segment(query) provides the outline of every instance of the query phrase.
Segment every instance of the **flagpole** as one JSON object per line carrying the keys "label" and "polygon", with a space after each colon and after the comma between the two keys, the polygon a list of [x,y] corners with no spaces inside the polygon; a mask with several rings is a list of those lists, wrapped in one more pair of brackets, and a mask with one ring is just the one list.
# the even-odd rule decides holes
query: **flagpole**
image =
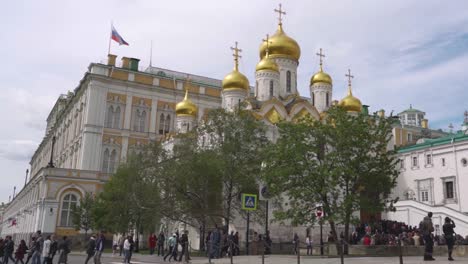
{"label": "flagpole", "polygon": [[151,39],[150,53],[150,59],[149,66],[152,67],[152,54],[153,42]]}
{"label": "flagpole", "polygon": [[108,52],[108,55],[112,53],[110,53],[111,46],[112,32],[112,28],[113,24],[111,20],[111,32],[109,36]]}

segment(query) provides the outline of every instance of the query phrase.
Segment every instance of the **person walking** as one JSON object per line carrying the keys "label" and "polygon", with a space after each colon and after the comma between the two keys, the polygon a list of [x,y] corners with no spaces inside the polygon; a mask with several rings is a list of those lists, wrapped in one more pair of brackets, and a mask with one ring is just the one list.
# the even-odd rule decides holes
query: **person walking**
{"label": "person walking", "polygon": [[71,251],[71,243],[67,238],[67,236],[63,236],[62,240],[58,243],[58,249],[60,252],[58,263],[59,264],[67,264],[68,260],[68,255]]}
{"label": "person walking", "polygon": [[311,237],[310,235],[306,237],[307,254],[308,255],[312,255],[312,248],[313,242]]}
{"label": "person walking", "polygon": [[42,235],[41,230],[38,230],[35,235],[36,239],[35,245],[34,248],[34,252],[32,258],[32,264],[41,264],[42,253],[44,241],[42,237]]}
{"label": "person walking", "polygon": [[35,253],[36,237],[34,236],[32,236],[29,244],[29,249],[27,257],[25,264],[28,264],[29,260],[32,258],[34,251]]}
{"label": "person walking", "polygon": [[234,248],[233,255],[235,256],[239,255],[240,251],[239,242],[239,233],[237,232],[236,231],[233,238]]}
{"label": "person walking", "polygon": [[119,256],[122,256],[123,250],[124,242],[126,238],[122,235],[123,236],[120,236],[118,240],[119,252]]}
{"label": "person walking", "polygon": [[265,254],[269,255],[270,253],[271,255],[272,245],[272,240],[270,236],[270,231],[268,230],[266,231],[265,240]]}
{"label": "person walking", "polygon": [[12,260],[13,263],[15,263],[15,259],[13,258],[14,248],[14,243],[11,236],[6,236],[4,241],[3,248],[4,251],[3,264],[7,264],[9,260]]}
{"label": "person walking", "polygon": [[87,264],[90,259],[95,255],[96,241],[94,235],[91,235],[91,236],[88,242],[86,253],[87,253],[87,257],[85,261],[85,264]]}
{"label": "person walking", "polygon": [[455,241],[455,235],[454,228],[456,227],[454,222],[453,221],[453,220],[448,217],[446,217],[445,220],[445,222],[443,226],[443,231],[447,246],[448,250],[448,260],[450,261],[454,261],[454,259],[452,257],[453,248]]}
{"label": "person walking", "polygon": [[148,239],[148,243],[150,252],[150,255],[153,255],[155,251],[157,240],[157,238],[155,234],[153,233],[151,233]]}
{"label": "person walking", "polygon": [[158,256],[164,256],[164,250],[165,236],[162,230],[158,236],[157,241],[157,250]]}
{"label": "person walking", "polygon": [[26,244],[25,240],[21,240],[19,245],[15,253],[15,264],[18,264],[16,263],[21,262],[23,264],[24,264],[23,260],[26,253],[28,249],[27,245]]}
{"label": "person walking", "polygon": [[49,263],[50,255],[50,250],[52,241],[51,240],[50,241],[51,237],[49,234],[46,238],[46,239],[43,244],[42,250],[43,264],[47,264]]}
{"label": "person walking", "polygon": [[3,261],[4,253],[4,241],[0,236],[0,263],[4,262]]}
{"label": "person walking", "polygon": [[425,246],[424,261],[430,261],[435,260],[432,255],[433,251],[433,247],[434,243],[432,237],[432,233],[434,230],[433,224],[431,219],[433,214],[431,213],[433,212],[429,212],[427,216],[420,222],[420,228],[422,233]]}
{"label": "person walking", "polygon": [[170,262],[173,257],[175,261],[177,257],[176,251],[177,249],[176,250],[177,245],[176,240],[176,235],[175,233],[168,239],[168,243],[169,249],[167,253],[164,257],[163,259],[165,262],[167,258],[170,254],[169,261]]}
{"label": "person walking", "polygon": [[188,262],[189,258],[188,253],[188,230],[185,230],[180,239],[180,242],[179,242],[182,247],[182,251],[179,257],[179,262],[182,261],[183,256],[185,255],[185,262]]}
{"label": "person walking", "polygon": [[293,239],[294,253],[296,255],[298,254],[299,246],[299,237],[297,233],[294,233]]}
{"label": "person walking", "polygon": [[94,263],[97,264],[101,264],[101,260],[102,252],[104,251],[104,247],[105,239],[103,231],[101,231],[96,241],[96,245],[94,259]]}
{"label": "person walking", "polygon": [[122,261],[126,264],[130,263],[129,257],[130,255],[131,245],[130,240],[130,236],[128,236],[125,240],[123,246],[124,261]]}
{"label": "person walking", "polygon": [[48,264],[52,264],[53,262],[53,260],[58,250],[58,242],[56,240],[55,235],[51,235],[51,239],[50,252],[48,260]]}

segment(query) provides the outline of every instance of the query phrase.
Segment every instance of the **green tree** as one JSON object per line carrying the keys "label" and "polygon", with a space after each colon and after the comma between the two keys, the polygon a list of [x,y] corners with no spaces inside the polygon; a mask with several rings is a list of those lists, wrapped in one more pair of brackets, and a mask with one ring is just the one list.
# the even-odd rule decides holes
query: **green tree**
{"label": "green tree", "polygon": [[99,228],[108,230],[113,232],[126,233],[131,230],[136,229],[138,234],[143,231],[153,229],[156,224],[159,220],[159,213],[157,209],[161,203],[160,192],[156,176],[151,169],[144,166],[143,157],[143,153],[127,156],[127,162],[121,165],[117,171],[105,185],[103,192],[99,195],[99,199],[95,211],[97,225]]}
{"label": "green tree", "polygon": [[72,208],[72,223],[76,230],[85,230],[85,242],[86,240],[88,231],[94,227],[94,217],[93,213],[95,202],[94,196],[91,192],[86,192],[84,197],[80,201],[79,205]]}
{"label": "green tree", "polygon": [[204,239],[207,227],[219,224],[222,217],[221,203],[222,193],[219,162],[218,164],[216,153],[213,150],[201,147],[198,143],[198,137],[195,132],[189,134],[179,135],[174,142],[173,151],[173,159],[169,160],[167,166],[164,180],[167,184],[165,185],[164,192],[171,203],[170,209],[168,208],[164,215],[170,219],[181,221],[199,230],[200,234],[200,248],[204,249]]}
{"label": "green tree", "polygon": [[218,170],[222,191],[222,215],[225,224],[225,228],[228,228],[234,212],[240,212],[240,194],[243,192],[257,192],[257,182],[260,175],[263,151],[269,143],[266,133],[266,126],[261,122],[255,119],[251,112],[239,109],[233,112],[228,112],[222,109],[210,111],[205,122],[203,122],[197,131],[200,145],[204,148],[212,150],[214,154],[213,157],[214,165]]}
{"label": "green tree", "polygon": [[336,231],[337,224],[345,225],[344,238],[349,240],[349,226],[358,220],[353,213],[362,210],[371,213],[379,213],[385,209],[391,190],[395,185],[398,173],[395,166],[397,161],[394,150],[388,148],[392,130],[392,119],[369,116],[363,114],[351,115],[338,107],[330,108],[325,120],[314,120],[306,118],[298,122],[281,123],[279,127],[280,137],[276,143],[269,148],[264,176],[270,191],[278,197],[287,197],[282,200],[284,206],[274,214],[279,221],[289,219],[294,224],[311,224],[316,221],[314,211],[317,203],[322,203],[325,214],[324,220],[328,222],[338,247],[338,235]]}

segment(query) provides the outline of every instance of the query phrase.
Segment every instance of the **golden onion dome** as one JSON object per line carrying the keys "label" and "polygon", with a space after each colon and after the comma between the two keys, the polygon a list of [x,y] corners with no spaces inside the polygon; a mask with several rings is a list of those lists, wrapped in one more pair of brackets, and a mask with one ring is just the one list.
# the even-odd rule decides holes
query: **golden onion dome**
{"label": "golden onion dome", "polygon": [[250,89],[249,82],[246,76],[245,76],[237,70],[237,66],[232,72],[225,76],[225,77],[222,82],[222,89],[243,89],[248,90]]}
{"label": "golden onion dome", "polygon": [[179,116],[191,116],[195,117],[197,113],[197,107],[188,97],[188,90],[186,90],[185,96],[183,100],[176,105],[176,115]]}
{"label": "golden onion dome", "polygon": [[352,95],[351,86],[349,86],[348,89],[348,93],[346,97],[342,99],[339,103],[339,106],[343,107],[347,112],[358,112],[358,113],[362,111],[362,104],[360,100]]}
{"label": "golden onion dome", "polygon": [[268,54],[267,56],[260,60],[256,67],[256,71],[268,70],[272,71],[279,72],[279,68],[275,61],[273,59],[272,60]]}
{"label": "golden onion dome", "polygon": [[310,81],[310,85],[312,85],[316,83],[326,83],[332,85],[332,80],[329,74],[325,73],[321,68],[320,71],[316,73],[312,76]]}
{"label": "golden onion dome", "polygon": [[260,58],[263,59],[266,55],[266,51],[268,47],[270,57],[275,58],[284,57],[298,61],[301,53],[300,48],[298,44],[295,40],[290,37],[283,31],[282,24],[280,23],[277,30],[273,36],[269,40],[269,45],[265,42],[262,43],[260,47]]}

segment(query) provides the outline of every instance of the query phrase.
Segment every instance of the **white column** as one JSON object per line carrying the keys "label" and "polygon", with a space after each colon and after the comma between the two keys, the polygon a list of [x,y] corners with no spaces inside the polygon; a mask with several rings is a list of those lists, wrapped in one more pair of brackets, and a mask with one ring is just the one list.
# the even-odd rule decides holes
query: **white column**
{"label": "white column", "polygon": [[82,147],[79,154],[81,167],[80,169],[87,170],[93,170],[100,171],[102,144],[102,135],[106,109],[106,89],[96,86],[90,84],[88,87],[87,94],[88,102],[83,112],[84,116]]}
{"label": "white column", "polygon": [[123,129],[126,130],[130,130],[131,121],[132,113],[132,96],[131,94],[127,94],[126,105],[124,115],[124,125]]}
{"label": "white column", "polygon": [[156,98],[152,98],[151,110],[149,124],[149,132],[152,133],[156,133],[156,129],[157,111],[157,100]]}

